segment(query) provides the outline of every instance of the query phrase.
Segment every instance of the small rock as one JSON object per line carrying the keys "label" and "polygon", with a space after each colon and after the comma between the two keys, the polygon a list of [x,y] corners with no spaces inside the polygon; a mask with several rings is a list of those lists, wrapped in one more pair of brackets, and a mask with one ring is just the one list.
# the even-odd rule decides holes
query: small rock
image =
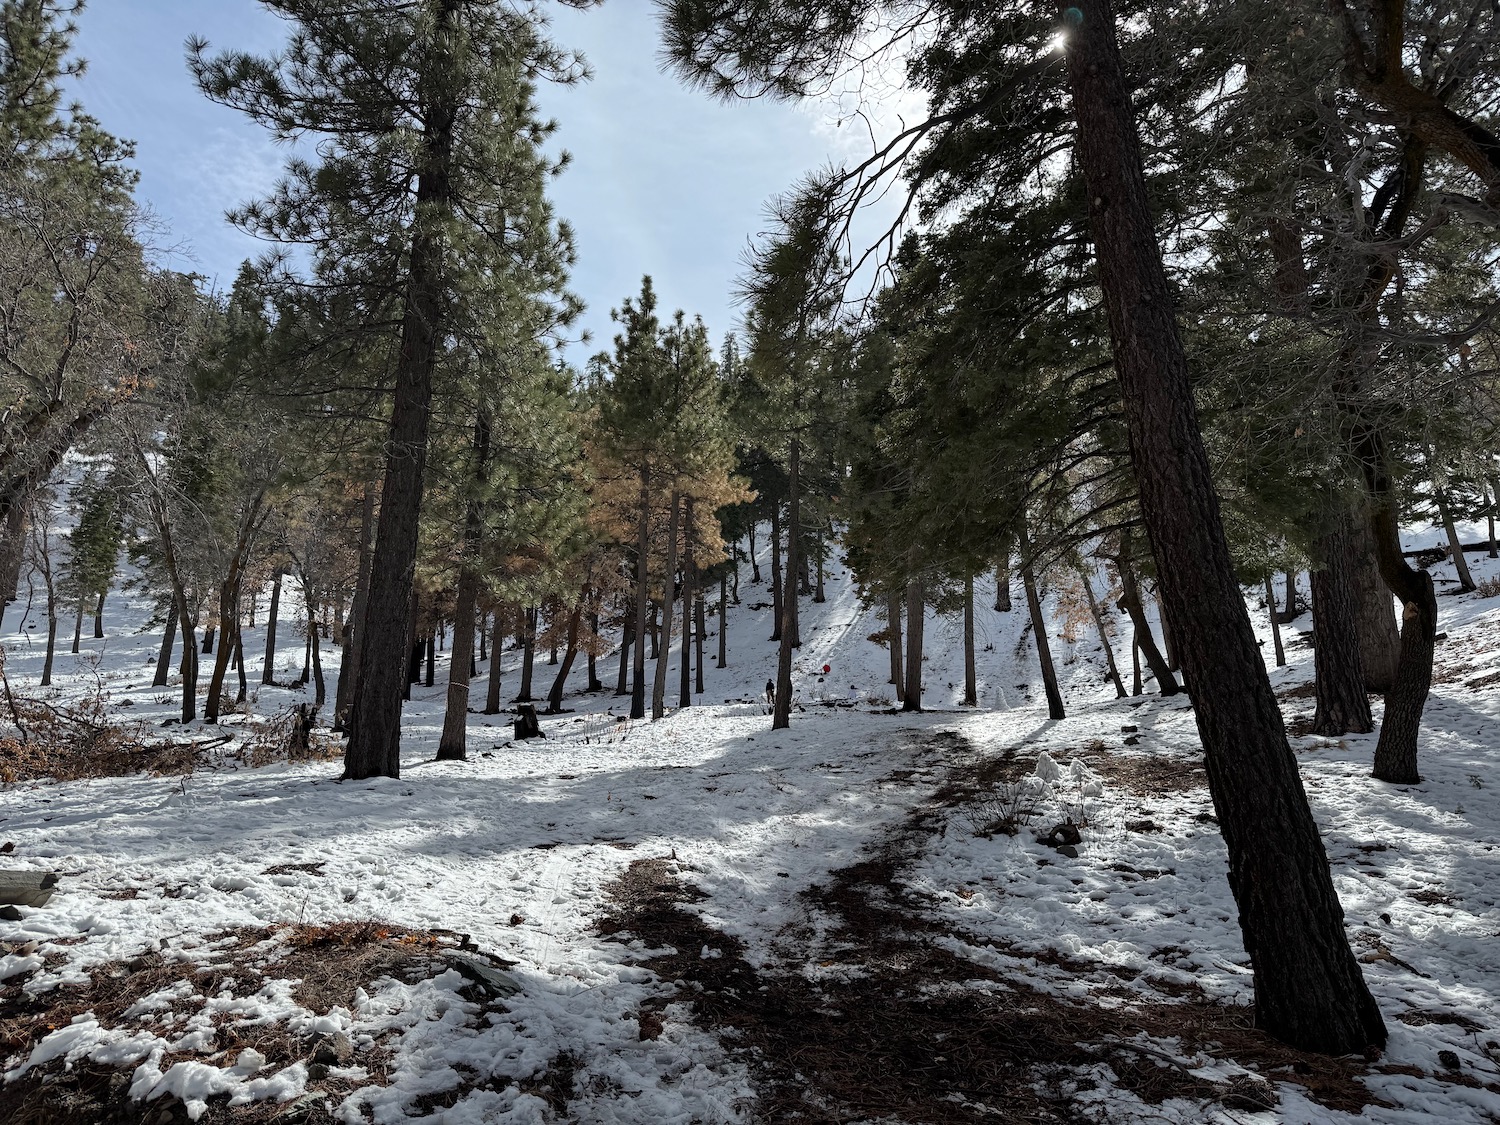
{"label": "small rock", "polygon": [[330,1069],[329,1065],[321,1062],[312,1062],[307,1067],[307,1077],[308,1081],[312,1082],[325,1080],[329,1077]]}
{"label": "small rock", "polygon": [[1140,744],[1140,735],[1132,734],[1123,739],[1123,744],[1127,746],[1132,746]]}
{"label": "small rock", "polygon": [[1042,842],[1054,847],[1061,845],[1075,845],[1081,842],[1081,835],[1077,826],[1068,821],[1053,826],[1047,834],[1042,838]]}
{"label": "small rock", "polygon": [[664,1028],[663,1020],[658,1013],[650,1011],[643,1011],[638,1015],[639,1033],[639,1041],[657,1040],[660,1036]]}
{"label": "small rock", "polygon": [[1078,858],[1079,853],[1076,847],[1070,844],[1063,844],[1056,847],[1055,850],[1058,854],[1071,858]]}
{"label": "small rock", "polygon": [[16,907],[12,905],[0,906],[0,920],[9,921],[20,921],[24,918],[22,912]]}
{"label": "small rock", "polygon": [[319,1037],[310,1058],[310,1062],[327,1066],[342,1065],[352,1058],[354,1051],[353,1045],[348,1036],[340,1031]]}
{"label": "small rock", "polygon": [[1239,1109],[1250,1111],[1264,1111],[1279,1106],[1280,1102],[1279,1094],[1269,1082],[1255,1075],[1245,1074],[1233,1079],[1224,1093],[1219,1096],[1219,1100],[1226,1108]]}
{"label": "small rock", "polygon": [[1438,1052],[1438,1060],[1443,1067],[1451,1071],[1457,1071],[1461,1069],[1461,1061],[1455,1052],[1445,1049]]}
{"label": "small rock", "polygon": [[1139,729],[1137,725],[1126,724],[1121,726],[1121,731],[1128,734],[1132,733],[1136,733]]}
{"label": "small rock", "polygon": [[1387,912],[1382,912],[1379,916],[1380,920],[1388,926],[1392,923],[1391,915]]}

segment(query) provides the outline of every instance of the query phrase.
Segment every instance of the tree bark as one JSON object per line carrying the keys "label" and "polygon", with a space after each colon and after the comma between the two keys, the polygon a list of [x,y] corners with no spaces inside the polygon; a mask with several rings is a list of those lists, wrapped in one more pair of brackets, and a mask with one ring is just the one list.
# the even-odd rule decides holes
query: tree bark
{"label": "tree bark", "polygon": [[1006,557],[996,565],[995,575],[996,583],[996,598],[994,608],[996,612],[1010,612],[1012,608],[1010,589],[1011,572],[1009,562],[1009,555],[1007,550]]}
{"label": "tree bark", "polygon": [[440,760],[467,760],[466,738],[471,666],[475,627],[475,611],[480,577],[466,561],[459,572],[455,595],[455,619],[443,726],[436,758]]}
{"label": "tree bark", "polygon": [[1434,498],[1448,543],[1450,558],[1454,564],[1461,592],[1471,592],[1476,589],[1454,521],[1446,489],[1434,483]]}
{"label": "tree bark", "polygon": [[649,544],[650,468],[646,466],[641,471],[640,512],[637,533],[636,555],[637,583],[636,588],[635,647],[633,659],[633,682],[631,688],[630,719],[643,719],[645,715],[645,675],[649,589]]}
{"label": "tree bark", "polygon": [[243,634],[241,629],[236,628],[234,644],[236,655],[237,685],[236,704],[243,704],[247,697],[247,676],[245,666],[243,650]]}
{"label": "tree bark", "polygon": [[425,671],[423,679],[423,685],[428,688],[435,686],[436,633],[429,633],[425,640]]}
{"label": "tree bark", "polygon": [[690,495],[684,499],[684,545],[682,567],[682,607],[680,653],[679,709],[691,706],[692,624],[692,613],[695,597],[692,555],[693,499]]}
{"label": "tree bark", "polygon": [[567,678],[577,656],[583,604],[588,598],[588,587],[585,585],[569,617],[564,654],[549,694],[547,714],[556,714],[561,713]]}
{"label": "tree bark", "polygon": [[105,634],[103,623],[103,613],[108,590],[104,590],[99,593],[96,605],[93,614],[93,631],[94,639],[105,639]]}
{"label": "tree bark", "polygon": [[1136,697],[1143,695],[1143,688],[1141,658],[1141,651],[1138,637],[1132,624],[1132,660],[1133,674],[1131,696]]}
{"label": "tree bark", "polygon": [[902,706],[902,712],[922,712],[922,665],[925,619],[925,589],[919,579],[908,582],[906,590],[906,605],[907,643],[905,661],[905,684]]}
{"label": "tree bark", "polygon": [[1253,634],[1228,548],[1201,434],[1169,285],[1151,217],[1134,117],[1109,0],[1076,0],[1059,8],[1070,25],[1066,62],[1078,132],[1076,152],[1087,189],[1099,273],[1142,509],[1193,699],[1211,792],[1228,851],[1229,875],[1254,973],[1257,1024],[1269,1034],[1302,1049],[1340,1055],[1386,1042],[1385,1026],[1349,946],[1328,862]]}
{"label": "tree bark", "polygon": [[890,657],[891,677],[890,681],[894,686],[896,701],[903,702],[905,695],[905,681],[903,667],[902,604],[901,594],[892,587],[887,591],[887,643]]}
{"label": "tree bark", "polygon": [[[421,155],[416,179],[415,210],[405,281],[401,345],[396,357],[393,402],[386,442],[386,466],[366,613],[357,624],[363,635],[348,723],[344,778],[399,777],[403,631],[395,624],[404,621],[413,588],[435,362],[443,332],[446,233],[440,220],[452,211],[454,194],[451,173],[456,125],[462,99],[452,87],[453,58],[430,58],[417,92],[422,111]],[[437,0],[433,40],[438,56],[451,51],[452,31],[461,6],[457,0]]]}
{"label": "tree bark", "polygon": [[1361,509],[1350,522],[1348,558],[1351,582],[1353,586],[1361,655],[1366,690],[1383,694],[1390,691],[1395,681],[1401,646],[1400,631],[1393,608],[1392,594],[1381,577],[1367,515]]}
{"label": "tree bark", "polygon": [[752,567],[752,582],[758,584],[763,581],[756,551],[756,539],[755,530],[758,522],[752,519],[747,532],[749,557]]}
{"label": "tree bark", "polygon": [[977,678],[975,644],[974,605],[974,582],[972,576],[966,576],[963,613],[964,685],[963,706],[977,707]]}
{"label": "tree bark", "polygon": [[784,620],[784,593],[783,570],[781,552],[781,529],[779,509],[779,502],[772,501],[770,538],[771,554],[771,580],[773,600],[773,632],[769,640],[780,641]]}
{"label": "tree bark", "polygon": [[1134,566],[1130,532],[1126,531],[1122,535],[1119,554],[1113,559],[1121,584],[1120,606],[1125,610],[1132,623],[1136,645],[1157,682],[1160,693],[1164,696],[1176,695],[1180,688],[1164,657],[1158,648],[1146,617]]}
{"label": "tree bark", "polygon": [[[587,655],[587,691],[591,693],[602,691],[604,686],[598,675],[597,660],[597,650],[600,634],[600,615],[596,610],[590,613],[590,624],[591,638]],[[595,601],[596,607],[599,602]],[[596,591],[594,597],[598,596]]]}
{"label": "tree bark", "polygon": [[666,566],[664,570],[659,639],[652,695],[652,721],[662,719],[665,714],[665,697],[670,645],[670,634],[674,604],[676,570],[678,563],[677,545],[680,498],[675,488],[670,492]]}
{"label": "tree bark", "polygon": [[727,615],[728,593],[728,573],[721,574],[721,581],[719,611],[719,625],[717,667],[723,669],[727,667]]}
{"label": "tree bark", "polygon": [[520,689],[517,697],[517,702],[531,702],[533,698],[532,693],[535,653],[535,643],[538,621],[538,611],[536,607],[529,607],[526,612]]}
{"label": "tree bark", "polygon": [[1046,621],[1041,605],[1031,561],[1032,548],[1027,531],[1023,526],[1018,532],[1018,546],[1020,558],[1020,571],[1036,646],[1050,720],[1060,720],[1066,717],[1046,629]]}
{"label": "tree bark", "polygon": [[282,583],[282,573],[278,570],[274,575],[266,628],[266,649],[261,682],[264,686],[274,684],[275,659],[276,655],[276,643]]}
{"label": "tree bark", "polygon": [[372,484],[366,483],[362,498],[358,564],[355,590],[346,627],[346,640],[335,700],[333,729],[340,732],[345,730],[349,708],[352,702],[363,643],[365,609],[367,605],[371,570],[375,519],[375,492]]}
{"label": "tree bark", "polygon": [[171,657],[179,624],[179,613],[174,595],[172,602],[168,612],[152,685],[154,687],[166,686],[169,678]]}
{"label": "tree bark", "polygon": [[1271,626],[1276,667],[1284,667],[1286,663],[1285,653],[1278,619],[1274,588],[1269,573],[1265,580],[1265,589],[1266,603]]}
{"label": "tree bark", "polygon": [[499,713],[501,709],[501,695],[503,648],[504,638],[501,609],[497,608],[494,616],[493,634],[488,672],[486,699],[484,713],[490,715]]}
{"label": "tree bark", "polygon": [[702,694],[704,690],[704,656],[706,625],[706,610],[701,584],[695,581],[694,613],[696,626],[695,631],[695,675],[694,688],[696,694]]}
{"label": "tree bark", "polygon": [[618,697],[628,695],[630,690],[628,677],[630,657],[633,648],[636,630],[633,608],[623,616],[621,624],[621,644],[619,654],[617,682],[614,694]]}
{"label": "tree bark", "polygon": [[798,538],[800,533],[798,500],[800,467],[800,442],[794,435],[789,442],[789,519],[786,538],[786,557],[780,569],[782,581],[777,586],[782,591],[778,622],[779,644],[772,730],[789,728],[793,686],[792,681],[793,650],[798,642],[798,596],[794,586],[798,569],[801,544]]}
{"label": "tree bark", "polygon": [[1092,579],[1087,569],[1080,564],[1078,571],[1106,660],[1108,673],[1117,693],[1117,698],[1125,698],[1127,694],[1125,689],[1115,660],[1104,614],[1092,588]]}
{"label": "tree bark", "polygon": [[1322,537],[1318,551],[1323,566],[1310,572],[1314,634],[1316,708],[1313,726],[1314,732],[1328,736],[1371,732],[1373,723],[1365,688],[1357,623],[1355,594],[1349,572],[1350,536],[1341,525]]}
{"label": "tree bark", "polygon": [[306,600],[309,636],[308,641],[309,645],[313,679],[315,690],[315,705],[319,710],[326,704],[326,684],[321,662],[320,637],[317,622],[317,607],[309,585],[309,581],[305,576],[302,584]]}
{"label": "tree bark", "polygon": [[75,628],[71,645],[71,654],[77,655],[80,651],[84,607],[84,603],[81,598],[76,607]]}

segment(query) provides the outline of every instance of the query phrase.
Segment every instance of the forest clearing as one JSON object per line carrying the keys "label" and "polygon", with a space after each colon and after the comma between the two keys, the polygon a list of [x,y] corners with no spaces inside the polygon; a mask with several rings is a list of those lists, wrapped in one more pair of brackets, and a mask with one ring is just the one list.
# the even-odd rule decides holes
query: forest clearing
{"label": "forest clearing", "polygon": [[650,1123],[1500,1123],[1500,558],[1496,391],[1500,388],[1500,10],[1486,0],[972,3],[961,0],[230,0],[0,1],[0,1121],[7,1125]]}

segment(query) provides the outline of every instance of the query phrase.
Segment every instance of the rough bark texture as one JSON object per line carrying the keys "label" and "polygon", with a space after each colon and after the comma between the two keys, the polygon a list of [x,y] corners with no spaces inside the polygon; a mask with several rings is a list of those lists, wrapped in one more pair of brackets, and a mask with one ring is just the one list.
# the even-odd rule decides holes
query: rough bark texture
{"label": "rough bark texture", "polygon": [[1021,556],[1020,571],[1038,657],[1050,719],[1056,721],[1066,717],[1046,629],[1046,622],[1030,560],[1031,546],[1028,535],[1023,529],[1019,536],[1019,547]]}
{"label": "rough bark texture", "polygon": [[975,646],[974,603],[974,584],[972,575],[965,579],[965,594],[963,610],[963,638],[965,675],[963,705],[973,707],[978,705],[977,694],[977,676]]}
{"label": "rough bark texture", "polygon": [[1461,592],[1473,592],[1476,587],[1465,556],[1461,540],[1456,529],[1446,489],[1434,484],[1433,495],[1448,542],[1449,556],[1455,567]]}
{"label": "rough bark texture", "polygon": [[717,667],[722,669],[727,667],[727,615],[728,593],[728,573],[721,575],[719,609]]}
{"label": "rough bark texture", "polygon": [[1350,527],[1348,556],[1351,582],[1354,590],[1361,657],[1366,690],[1384,694],[1394,686],[1400,654],[1401,640],[1391,592],[1382,579],[1367,516],[1361,511]]}
{"label": "rough bark texture", "polygon": [[[103,615],[107,594],[107,590],[99,593],[96,605],[93,614],[93,634],[95,639],[102,639],[106,636],[103,624]],[[1493,532],[1491,537],[1493,549]],[[1491,525],[1493,530],[1493,519]]]}
{"label": "rough bark texture", "polygon": [[436,758],[440,760],[466,760],[467,720],[475,626],[475,611],[479,582],[478,573],[466,564],[460,569],[455,594],[455,619],[443,726]]}
{"label": "rough bark texture", "polygon": [[1286,662],[1285,654],[1276,607],[1275,595],[1272,581],[1269,575],[1265,578],[1265,596],[1272,632],[1275,660],[1277,668],[1285,666]]}
{"label": "rough bark texture", "polygon": [[152,686],[157,687],[166,686],[169,678],[171,657],[178,626],[179,613],[174,600],[168,612],[158,657]]}
{"label": "rough bark texture", "polygon": [[636,565],[635,648],[633,658],[633,682],[631,688],[630,719],[643,719],[645,715],[645,673],[649,592],[649,530],[650,468],[646,467],[641,472],[640,511],[637,530]]}
{"label": "rough bark texture", "polygon": [[902,711],[919,713],[922,709],[922,661],[925,620],[925,590],[921,581],[913,581],[908,584],[906,592],[906,607],[907,639],[904,674],[905,684],[902,700]]}
{"label": "rough bark texture", "polygon": [[274,573],[266,630],[266,649],[261,682],[264,686],[274,684],[276,642],[282,584],[282,575],[280,571]]}
{"label": "rough bark texture", "polygon": [[536,607],[531,607],[526,610],[522,643],[522,663],[520,687],[516,698],[518,702],[525,703],[533,701],[532,691],[535,657],[535,642],[538,624],[538,611]]}
{"label": "rough bark texture", "polygon": [[1350,578],[1348,560],[1350,546],[1348,533],[1341,527],[1323,536],[1318,548],[1323,566],[1310,572],[1314,634],[1316,711],[1312,730],[1323,735],[1338,736],[1350,733],[1368,733],[1374,728],[1365,687],[1357,625],[1355,593]]}
{"label": "rough bark texture", "polygon": [[355,589],[346,630],[345,650],[336,693],[333,728],[342,732],[347,719],[348,708],[352,700],[364,631],[364,613],[367,602],[373,548],[375,493],[373,486],[367,483],[364,489],[362,501],[358,564]]}
{"label": "rough bark texture", "polygon": [[706,612],[703,594],[701,588],[695,588],[694,608],[695,620],[695,678],[694,685],[695,693],[700,694],[704,693],[704,655],[706,624]]}
{"label": "rough bark texture", "polygon": [[1078,0],[1059,9],[1070,24],[1067,67],[1078,133],[1076,153],[1086,182],[1097,259],[1144,520],[1159,565],[1163,593],[1176,625],[1179,656],[1192,692],[1211,792],[1228,852],[1229,876],[1254,974],[1257,1023],[1264,1031],[1299,1048],[1344,1055],[1386,1041],[1385,1027],[1345,936],[1341,906],[1237,582],[1215,495],[1167,280],[1149,208],[1134,117],[1108,0]]}
{"label": "rough bark texture", "polygon": [[781,638],[784,616],[784,600],[783,566],[781,551],[781,527],[779,509],[779,503],[773,501],[771,515],[770,543],[771,551],[771,580],[773,599],[773,632],[769,640],[778,642]]}
{"label": "rough bark texture", "polygon": [[1114,656],[1103,611],[1093,591],[1091,576],[1086,568],[1079,566],[1079,574],[1105,657],[1109,675],[1116,689],[1117,698],[1125,698],[1126,692]]}
{"label": "rough bark texture", "polygon": [[1135,644],[1157,682],[1160,693],[1165,697],[1177,694],[1180,688],[1165,658],[1157,646],[1144,610],[1137,577],[1133,564],[1130,535],[1127,531],[1122,537],[1120,551],[1114,561],[1121,584],[1120,604],[1132,622]]}
{"label": "rough bark texture", "polygon": [[578,648],[583,604],[589,594],[586,585],[569,617],[564,655],[559,664],[559,670],[549,691],[547,713],[556,714],[561,712],[567,678],[576,659]]}
{"label": "rough bark texture", "polygon": [[887,643],[889,651],[891,670],[891,682],[894,686],[897,702],[903,702],[905,693],[905,685],[903,669],[902,606],[901,595],[894,588],[887,593]]}
{"label": "rough bark texture", "polygon": [[492,715],[501,712],[501,693],[504,632],[502,612],[498,608],[494,615],[493,635],[489,665],[484,713]]}
{"label": "rough bark texture", "polygon": [[786,539],[786,556],[783,564],[778,560],[775,545],[779,531],[773,521],[773,581],[781,592],[778,608],[777,637],[779,644],[772,729],[786,729],[790,723],[792,687],[792,655],[797,639],[797,619],[798,597],[793,585],[798,567],[799,544],[798,539],[799,443],[794,437],[789,443],[789,523]]}
{"label": "rough bark texture", "polygon": [[[442,330],[445,278],[445,236],[437,219],[452,211],[451,167],[459,102],[441,57],[430,58],[421,85],[423,131],[416,187],[416,213],[406,274],[401,344],[396,360],[392,411],[385,445],[386,465],[366,612],[356,626],[362,633],[356,682],[349,715],[344,778],[399,777],[402,658],[405,621],[414,578],[435,362]],[[435,56],[439,56],[458,9],[457,0],[439,0],[436,13]]]}

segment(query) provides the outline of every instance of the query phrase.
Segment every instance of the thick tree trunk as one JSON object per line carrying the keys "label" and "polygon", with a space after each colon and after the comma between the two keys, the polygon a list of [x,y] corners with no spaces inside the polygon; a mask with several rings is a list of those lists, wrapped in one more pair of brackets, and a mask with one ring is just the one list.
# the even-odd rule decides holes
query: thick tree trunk
{"label": "thick tree trunk", "polygon": [[1285,653],[1278,618],[1273,584],[1269,573],[1265,580],[1265,589],[1266,603],[1271,626],[1276,667],[1284,667],[1286,663]]}
{"label": "thick tree trunk", "polygon": [[1500,490],[1497,489],[1495,480],[1491,479],[1488,482],[1488,490],[1486,498],[1486,513],[1488,528],[1488,537],[1487,558],[1500,558],[1500,544],[1497,544],[1496,527],[1496,508],[1500,503]]}
{"label": "thick tree trunk", "polygon": [[214,655],[214,644],[217,630],[215,625],[210,623],[206,629],[202,639],[202,647],[201,651],[203,655]]}
{"label": "thick tree trunk", "polygon": [[13,503],[6,514],[4,530],[0,537],[0,604],[8,603],[16,599],[20,581],[25,551],[27,504],[18,501]]}
{"label": "thick tree trunk", "polygon": [[1127,696],[1114,656],[1103,611],[1092,588],[1092,580],[1087,568],[1080,565],[1077,569],[1082,582],[1087,601],[1105,657],[1109,676],[1117,692],[1117,698],[1123,698]]}
{"label": "thick tree trunk", "polygon": [[1321,735],[1338,736],[1348,733],[1368,733],[1374,728],[1365,688],[1357,623],[1355,592],[1349,574],[1350,537],[1342,525],[1321,538],[1318,551],[1323,566],[1310,572],[1314,634],[1316,712],[1312,729]]}
{"label": "thick tree trunk", "polygon": [[1076,154],[1086,184],[1099,273],[1144,519],[1156,558],[1205,753],[1210,789],[1228,851],[1229,876],[1254,974],[1257,1024],[1266,1032],[1299,1048],[1335,1054],[1357,1053],[1386,1039],[1385,1026],[1349,946],[1328,862],[1252,631],[1225,537],[1174,312],[1174,296],[1165,272],[1151,216],[1129,89],[1115,37],[1114,15],[1109,0],[1073,0],[1058,9],[1070,26],[1066,62],[1078,132]]}
{"label": "thick tree trunk", "polygon": [[636,560],[637,575],[635,625],[635,649],[633,659],[633,682],[631,688],[630,719],[643,719],[645,715],[645,676],[649,587],[649,543],[650,469],[646,467],[641,470],[640,511],[637,531]]}
{"label": "thick tree trunk", "polygon": [[695,620],[695,679],[694,684],[695,694],[702,694],[704,690],[704,656],[706,625],[706,613],[703,592],[700,585],[695,582],[694,612]]}
{"label": "thick tree trunk", "polygon": [[922,662],[925,625],[925,590],[921,581],[910,581],[906,590],[906,628],[907,641],[904,672],[905,682],[901,711],[908,712],[922,712]]}
{"label": "thick tree trunk", "polygon": [[1279,612],[1279,620],[1281,624],[1288,624],[1303,612],[1304,607],[1301,603],[1297,583],[1298,571],[1289,571],[1284,574],[1285,598],[1284,609]]}
{"label": "thick tree trunk", "polygon": [[670,648],[670,634],[674,604],[676,570],[678,564],[677,541],[679,526],[680,497],[674,488],[670,494],[666,565],[664,569],[659,638],[652,694],[652,721],[662,719],[665,714],[665,698]]}
{"label": "thick tree trunk", "polygon": [[1178,656],[1170,614],[1166,603],[1161,596],[1158,586],[1157,601],[1162,632],[1163,648],[1168,668],[1174,673],[1180,672],[1181,667],[1180,660]]}
{"label": "thick tree trunk", "polygon": [[997,612],[1010,612],[1012,608],[1010,589],[1011,574],[1008,553],[1007,557],[997,564],[995,572],[996,588],[996,597],[994,608]]}
{"label": "thick tree trunk", "polygon": [[179,613],[174,596],[172,605],[168,612],[152,685],[154,687],[166,686],[169,678],[174,641],[179,627]]}
{"label": "thick tree trunk", "polygon": [[1392,594],[1381,577],[1367,514],[1361,510],[1353,514],[1348,532],[1349,540],[1348,561],[1355,602],[1356,621],[1366,690],[1384,694],[1394,686],[1400,651],[1400,632],[1393,606]]}
{"label": "thick tree trunk", "polygon": [[1066,717],[1062,698],[1051,653],[1046,624],[1031,563],[1032,547],[1024,526],[1018,533],[1019,567],[1031,622],[1050,719],[1060,720]]}
{"label": "thick tree trunk", "polygon": [[817,542],[818,550],[816,562],[816,575],[813,599],[814,604],[826,604],[825,575],[825,559],[826,545],[820,535]]}
{"label": "thick tree trunk", "polygon": [[780,641],[784,620],[784,588],[781,549],[781,527],[778,501],[772,503],[770,538],[771,556],[771,580],[773,599],[773,630],[770,641]]}
{"label": "thick tree trunk", "polygon": [[276,650],[276,644],[282,583],[282,573],[278,570],[274,575],[266,628],[266,649],[261,681],[262,685],[272,685],[274,681]]}
{"label": "thick tree trunk", "polygon": [[800,487],[800,442],[794,436],[789,442],[789,519],[786,538],[786,555],[782,571],[780,616],[778,620],[779,644],[772,730],[789,728],[792,702],[792,674],[793,652],[798,640],[798,596],[793,586],[799,567],[801,545],[799,541],[800,528],[798,495]]}
{"label": "thick tree trunk", "polygon": [[897,703],[904,701],[905,691],[905,681],[903,667],[902,605],[901,594],[892,587],[887,593],[887,642],[889,653],[891,673],[890,682],[893,684]]}
{"label": "thick tree trunk", "polygon": [[479,583],[479,575],[467,564],[460,568],[455,594],[455,614],[452,649],[448,679],[444,719],[437,755],[438,760],[466,760],[466,740],[471,664],[474,642],[476,606]]}
{"label": "thick tree trunk", "polygon": [[103,613],[107,595],[107,590],[100,592],[93,613],[93,631],[94,639],[104,639],[105,635],[103,623]]}
{"label": "thick tree trunk", "polygon": [[1136,645],[1157,682],[1160,693],[1164,696],[1176,695],[1180,688],[1164,657],[1158,648],[1146,617],[1133,562],[1133,551],[1128,530],[1122,536],[1119,555],[1113,560],[1121,583],[1120,605],[1128,615],[1132,623]]}
{"label": "thick tree trunk", "polygon": [[966,576],[963,613],[964,687],[963,706],[977,707],[977,676],[975,646],[974,603],[974,582],[972,576]]}
{"label": "thick tree trunk", "polygon": [[349,707],[352,703],[364,636],[364,623],[371,570],[375,521],[375,489],[368,482],[364,488],[361,507],[360,542],[355,590],[346,629],[346,643],[336,692],[333,729],[339,732],[345,731]]}
{"label": "thick tree trunk", "polygon": [[[405,620],[413,586],[429,429],[434,367],[443,334],[446,233],[440,221],[454,206],[451,170],[456,123],[461,106],[448,70],[458,65],[450,58],[436,57],[427,61],[431,73],[420,89],[422,131],[410,249],[404,280],[405,301],[400,346],[396,354],[393,402],[386,442],[386,466],[366,612],[356,626],[362,633],[356,683],[349,713],[344,777],[352,779],[381,776],[399,777],[403,631],[398,624]],[[435,6],[434,54],[442,57],[455,37],[449,32],[459,15],[459,0],[440,0]]]}

